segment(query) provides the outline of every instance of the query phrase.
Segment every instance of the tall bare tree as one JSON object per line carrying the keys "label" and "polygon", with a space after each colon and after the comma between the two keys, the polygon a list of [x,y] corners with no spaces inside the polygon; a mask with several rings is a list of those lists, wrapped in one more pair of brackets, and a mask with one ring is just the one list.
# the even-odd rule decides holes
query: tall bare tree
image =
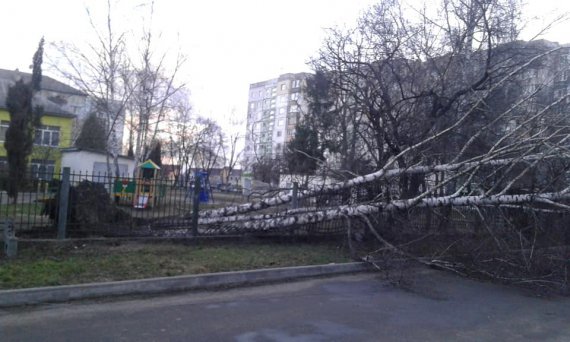
{"label": "tall bare tree", "polygon": [[[87,8],[87,14],[95,39],[82,46],[66,43],[53,44],[56,53],[51,62],[54,69],[88,95],[93,104],[93,111],[105,120],[108,139],[108,173],[119,175],[118,156],[122,151],[122,136],[125,124],[129,135],[129,147],[138,162],[148,158],[149,149],[144,149],[158,139],[167,116],[172,108],[171,98],[183,87],[176,83],[176,78],[185,58],[179,53],[161,52],[156,43],[160,36],[152,27],[154,12],[154,2],[140,7],[144,9],[141,33],[138,28],[120,28],[116,6],[107,0],[104,20]],[[135,47],[128,44],[131,42],[143,43]],[[114,173],[112,166],[111,159],[114,163]]]}
{"label": "tall bare tree", "polygon": [[125,76],[130,67],[130,63],[127,52],[127,32],[118,29],[115,9],[110,0],[106,2],[105,18],[100,18],[93,14],[90,9],[86,8],[87,17],[91,26],[95,39],[82,46],[64,42],[51,44],[54,49],[50,63],[53,69],[88,95],[93,111],[104,121],[107,134],[108,148],[107,160],[108,174],[114,174],[119,175],[118,156],[121,151],[122,141],[119,140],[125,117],[125,111],[132,96],[132,91],[128,84],[131,80],[126,79]]}
{"label": "tall bare tree", "polygon": [[162,34],[155,32],[153,27],[154,1],[149,4],[149,13],[142,34],[142,48],[131,59],[131,66],[128,77],[128,85],[133,95],[129,104],[129,147],[134,153],[135,159],[140,162],[148,159],[150,150],[144,147],[152,145],[164,131],[168,120],[168,116],[173,114],[173,108],[175,104],[174,97],[185,85],[177,83],[177,76],[186,59],[179,51],[173,55],[167,51],[162,53],[157,46],[157,40],[160,40]]}
{"label": "tall bare tree", "polygon": [[[241,159],[242,151],[240,148],[240,144],[242,140],[242,136],[241,131],[243,125],[243,121],[239,120],[234,120],[230,122],[231,127],[225,132],[222,132],[222,147],[221,151],[224,164],[224,168],[227,175],[228,179],[222,181],[227,181],[235,169],[238,162]],[[232,111],[232,117],[236,117],[235,111]]]}

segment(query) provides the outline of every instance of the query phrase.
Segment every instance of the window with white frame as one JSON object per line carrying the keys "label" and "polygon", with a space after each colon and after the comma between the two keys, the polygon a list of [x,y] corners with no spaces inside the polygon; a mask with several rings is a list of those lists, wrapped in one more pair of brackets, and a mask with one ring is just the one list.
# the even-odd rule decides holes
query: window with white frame
{"label": "window with white frame", "polygon": [[279,106],[283,106],[287,104],[287,96],[283,95],[279,95],[277,99],[278,103]]}
{"label": "window with white frame", "polygon": [[299,106],[297,105],[291,105],[290,110],[291,113],[295,113],[299,112]]}
{"label": "window with white frame", "polygon": [[292,93],[290,96],[290,100],[293,101],[297,101],[299,98],[299,93]]}
{"label": "window with white frame", "polygon": [[2,120],[4,121],[0,121],[0,141],[5,141],[6,133],[9,126],[9,121],[6,121]]}
{"label": "window with white frame", "polygon": [[35,133],[35,137],[34,144],[41,146],[47,146],[58,147],[60,140],[60,127],[56,126],[47,126],[43,125],[38,128],[36,128]]}
{"label": "window with white frame", "polygon": [[284,122],[284,119],[278,119],[277,122],[277,126],[283,126]]}
{"label": "window with white frame", "polygon": [[285,90],[286,88],[286,84],[281,84],[280,88],[281,90]]}
{"label": "window with white frame", "polygon": [[33,179],[52,180],[55,168],[55,161],[51,160],[32,159],[30,166],[31,175]]}
{"label": "window with white frame", "polygon": [[294,80],[292,83],[292,88],[299,88],[300,86],[300,82],[302,81],[298,80]]}

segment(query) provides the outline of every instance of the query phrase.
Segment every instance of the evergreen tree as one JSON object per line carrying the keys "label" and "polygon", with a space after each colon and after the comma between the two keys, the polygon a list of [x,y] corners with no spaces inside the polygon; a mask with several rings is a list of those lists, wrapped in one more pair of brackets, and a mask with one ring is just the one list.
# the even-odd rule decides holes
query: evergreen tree
{"label": "evergreen tree", "polygon": [[8,191],[8,196],[16,202],[19,189],[22,185],[24,181],[26,173],[28,156],[32,153],[35,127],[40,126],[40,118],[43,113],[43,109],[39,106],[33,106],[32,100],[35,92],[40,91],[41,77],[41,67],[43,56],[43,49],[44,39],[42,38],[36,51],[33,58],[33,71],[30,83],[26,83],[22,80],[18,81],[8,89],[6,101],[7,107],[10,117],[10,124],[6,132],[6,139],[4,145],[7,152],[7,157],[9,173]]}
{"label": "evergreen tree", "polygon": [[91,149],[99,151],[106,151],[107,143],[107,134],[104,126],[101,120],[93,113],[86,119],[84,123],[80,134],[75,143],[75,146],[82,149]]}
{"label": "evergreen tree", "polygon": [[305,90],[308,103],[308,112],[304,119],[304,125],[314,131],[323,150],[327,148],[331,151],[336,151],[338,148],[338,135],[336,131],[339,125],[338,118],[338,114],[334,106],[331,93],[331,81],[328,75],[321,71],[317,71],[313,76],[307,78],[307,84]]}
{"label": "evergreen tree", "polygon": [[131,157],[132,159],[134,156],[134,152],[133,147],[130,143],[128,149],[127,153],[127,157]]}
{"label": "evergreen tree", "polygon": [[294,139],[288,143],[286,151],[284,155],[289,171],[294,174],[314,174],[319,165],[319,161],[323,160],[323,151],[319,142],[318,132],[311,127],[305,124],[298,124],[296,128]]}
{"label": "evergreen tree", "polygon": [[149,155],[149,159],[151,159],[154,163],[160,167],[162,166],[161,161],[161,143],[159,142],[157,142],[154,146]]}
{"label": "evergreen tree", "polygon": [[335,114],[330,96],[330,80],[324,72],[317,71],[315,75],[307,79],[307,85],[305,89],[308,101],[308,112],[297,125],[294,138],[288,144],[285,153],[285,161],[290,172],[296,174],[314,174],[318,167],[320,161],[324,160],[324,152],[326,148],[334,152],[337,148],[335,142],[336,137],[331,133],[335,124]]}

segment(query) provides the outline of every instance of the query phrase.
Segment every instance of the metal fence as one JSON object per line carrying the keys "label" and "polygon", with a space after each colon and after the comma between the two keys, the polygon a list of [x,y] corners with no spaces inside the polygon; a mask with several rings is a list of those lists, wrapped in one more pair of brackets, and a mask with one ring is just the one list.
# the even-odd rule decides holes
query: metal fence
{"label": "metal fence", "polygon": [[[68,173],[64,172],[36,177],[27,176],[20,188],[16,198],[9,198],[7,192],[8,177],[6,173],[0,173],[0,220],[10,220],[14,225],[17,235],[23,237],[56,237],[63,224],[66,236],[87,236],[91,235],[116,236],[147,236],[168,229],[187,227],[191,222],[195,182],[189,182],[190,186],[181,186],[174,179],[134,177],[126,175],[120,177],[110,176],[106,174]],[[201,208],[209,208],[243,202],[245,198],[239,193],[218,191],[203,186],[199,191],[207,198],[207,203],[202,203]]]}
{"label": "metal fence", "polygon": [[[104,174],[74,173],[38,174],[28,175],[20,188],[17,199],[7,197],[8,174],[0,172],[0,221],[8,220],[13,224],[17,237],[42,238],[99,236],[126,237],[186,237],[196,235],[221,235],[268,234],[291,235],[322,235],[345,234],[347,227],[346,218],[267,230],[249,230],[238,224],[213,224],[197,226],[195,213],[199,211],[257,200],[284,192],[295,193],[296,189],[273,189],[262,192],[258,191],[247,197],[238,192],[225,192],[207,187],[207,182],[190,181],[183,185],[174,179],[123,176],[117,177]],[[492,231],[496,234],[507,231],[514,226],[524,227],[530,219],[553,223],[550,225],[563,226],[569,222],[567,215],[534,210],[530,212],[515,208],[511,210],[492,208],[441,208],[435,209],[415,208],[403,212],[381,213],[371,216],[379,229],[396,231],[410,235],[430,233],[434,235],[477,234]],[[381,183],[372,183],[347,189],[341,189],[337,191],[318,192],[313,196],[300,199],[250,215],[284,213],[290,214],[290,209],[300,209],[306,212],[323,210],[345,204],[365,203],[383,195],[387,185]],[[358,226],[358,218],[352,218],[353,228]],[[557,236],[566,240],[569,235]],[[205,203],[197,203],[200,196]],[[520,219],[526,217],[525,223]]]}
{"label": "metal fence", "polygon": [[[272,189],[268,191],[257,191],[245,197],[236,189],[228,190],[210,188],[207,181],[193,179],[182,184],[177,179],[136,177],[125,175],[117,177],[103,173],[69,173],[65,171],[61,173],[45,173],[37,172],[27,175],[19,190],[16,198],[9,198],[7,192],[8,177],[7,173],[0,172],[0,221],[8,220],[12,223],[19,238],[50,238],[102,236],[107,237],[188,237],[196,234],[213,236],[220,235],[268,234],[291,235],[326,235],[343,233],[345,229],[343,221],[329,221],[315,224],[292,226],[270,231],[253,231],[245,229],[239,224],[215,224],[196,226],[194,212],[253,201],[282,192],[291,192],[293,189]],[[314,207],[318,200],[313,197],[270,209],[266,212],[278,211],[295,207]]]}

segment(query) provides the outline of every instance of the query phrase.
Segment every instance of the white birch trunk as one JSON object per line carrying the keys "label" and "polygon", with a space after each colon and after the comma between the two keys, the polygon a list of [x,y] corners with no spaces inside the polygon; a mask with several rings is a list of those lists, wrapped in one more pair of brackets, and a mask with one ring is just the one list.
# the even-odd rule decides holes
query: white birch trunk
{"label": "white birch trunk", "polygon": [[305,224],[365,215],[383,212],[408,209],[414,207],[422,207],[433,208],[447,206],[468,206],[509,205],[564,200],[570,199],[570,191],[534,194],[483,196],[468,196],[454,197],[450,196],[431,198],[425,198],[418,201],[413,199],[407,200],[398,200],[388,203],[381,203],[339,206],[338,208],[321,210],[307,213],[298,214],[285,212],[285,216],[268,215],[220,217],[201,218],[198,223],[202,225],[235,223],[247,230],[266,230],[287,227],[296,224]]}
{"label": "white birch trunk", "polygon": [[[484,165],[491,166],[496,166],[507,165],[516,162],[523,162],[540,159],[547,157],[543,155],[530,155],[519,158],[498,159],[484,158],[478,161],[430,166],[418,166],[388,170],[382,169],[370,174],[353,178],[347,181],[326,185],[319,189],[299,192],[298,199],[306,198],[320,194],[337,191],[380,180],[394,178],[406,174],[415,174],[439,172],[452,172]],[[279,194],[277,196],[257,202],[235,206],[231,206],[202,212],[200,217],[214,217],[227,216],[261,210],[271,207],[288,203],[292,200],[292,196],[287,194]]]}

